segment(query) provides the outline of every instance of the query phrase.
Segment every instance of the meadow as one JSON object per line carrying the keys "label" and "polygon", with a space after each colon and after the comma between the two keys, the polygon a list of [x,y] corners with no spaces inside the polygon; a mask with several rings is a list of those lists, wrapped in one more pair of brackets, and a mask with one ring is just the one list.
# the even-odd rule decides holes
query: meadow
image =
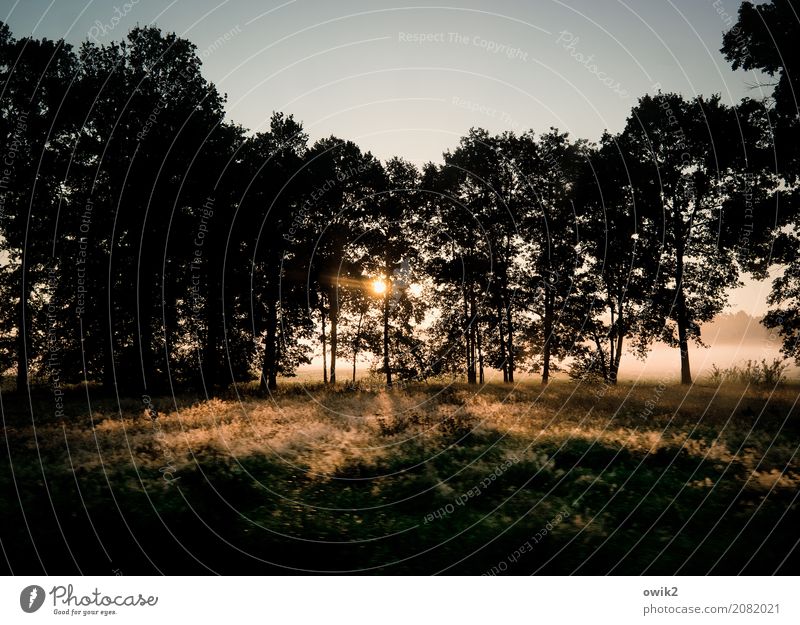
{"label": "meadow", "polygon": [[623,383],[616,387],[561,381],[543,387],[529,382],[513,388],[504,385],[422,384],[387,391],[362,384],[358,389],[289,383],[266,399],[246,388],[209,401],[190,396],[93,400],[89,412],[86,392],[75,388],[64,400],[64,418],[55,418],[51,395],[3,396],[5,470],[0,471],[2,547],[13,573],[178,574],[273,574],[356,571],[371,574],[731,574],[798,573],[800,438],[797,404],[800,386],[791,383],[775,388],[734,385],[685,387],[665,382]]}

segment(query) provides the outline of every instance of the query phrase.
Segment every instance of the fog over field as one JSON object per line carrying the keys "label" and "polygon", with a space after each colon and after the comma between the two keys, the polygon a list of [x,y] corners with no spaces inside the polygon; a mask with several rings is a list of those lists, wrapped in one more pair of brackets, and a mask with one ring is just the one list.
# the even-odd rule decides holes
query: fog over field
{"label": "fog over field", "polygon": [[[781,343],[775,332],[764,327],[760,322],[761,316],[753,316],[741,310],[721,314],[713,321],[702,326],[701,335],[704,346],[690,344],[689,351],[692,370],[701,383],[714,366],[723,369],[750,360],[757,362],[784,358],[780,348]],[[620,381],[631,381],[676,380],[679,373],[679,355],[677,350],[662,343],[655,343],[644,362],[629,352],[624,354],[620,368]],[[323,375],[321,355],[317,354],[311,364],[299,368],[296,380],[303,383],[319,382]],[[369,374],[370,360],[362,357],[358,362],[357,379]],[[800,379],[800,367],[788,358],[787,379]],[[486,381],[502,381],[502,373],[495,370],[487,370]],[[539,381],[539,375],[520,372],[519,381],[526,380],[534,383]],[[556,377],[563,379],[568,377],[563,370]]]}
{"label": "fog over field", "polygon": [[[718,316],[712,323],[703,325],[701,337],[708,347],[703,347],[692,344],[689,349],[693,373],[702,377],[715,365],[720,368],[726,368],[747,360],[760,361],[764,359],[770,362],[776,358],[782,359],[779,340],[775,332],[767,329],[759,323],[759,319],[741,311]],[[644,363],[629,355],[624,358],[620,370],[621,378],[626,379],[670,377],[675,374],[678,351],[662,344],[656,344]],[[793,378],[800,376],[800,369],[791,361],[786,361],[790,366],[786,376]]]}

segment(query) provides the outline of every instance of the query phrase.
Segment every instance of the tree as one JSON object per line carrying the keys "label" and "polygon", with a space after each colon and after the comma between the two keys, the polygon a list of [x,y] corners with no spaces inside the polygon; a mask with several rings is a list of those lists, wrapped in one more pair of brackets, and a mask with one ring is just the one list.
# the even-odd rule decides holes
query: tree
{"label": "tree", "polygon": [[[176,382],[191,385],[207,395],[235,380],[249,377],[255,346],[251,327],[244,321],[249,318],[244,309],[246,302],[237,293],[250,293],[238,286],[247,282],[249,266],[243,257],[243,245],[229,246],[243,186],[242,153],[245,140],[243,128],[220,122],[208,132],[196,156],[191,159],[178,195],[165,257],[164,296],[166,317],[165,331],[169,337],[168,345],[173,353],[170,369]],[[225,285],[236,284],[236,295]]]}
{"label": "tree", "polygon": [[775,243],[775,262],[783,265],[783,273],[774,279],[768,300],[768,304],[772,307],[764,317],[763,324],[769,328],[777,329],[782,341],[782,351],[786,357],[793,358],[800,365],[800,263],[797,259],[800,252],[800,233],[796,227],[780,235]]}
{"label": "tree", "polygon": [[[325,383],[336,384],[336,365],[338,353],[338,332],[341,303],[339,295],[339,277],[348,245],[353,238],[353,231],[361,227],[365,214],[373,210],[375,193],[380,187],[383,174],[380,164],[369,152],[364,153],[353,143],[333,137],[316,142],[309,151],[307,163],[310,191],[307,191],[304,218],[307,245],[303,252],[308,268],[308,283],[314,291],[309,297],[309,302],[319,313],[321,328],[320,340],[322,345]],[[327,372],[327,349],[330,343],[330,379]]]}
{"label": "tree", "polygon": [[[482,130],[472,130],[468,136],[463,138],[456,150],[444,154],[444,164],[440,169],[429,165],[424,172],[424,187],[432,192],[428,197],[426,221],[431,225],[431,234],[427,240],[427,272],[435,282],[441,322],[434,327],[436,340],[440,344],[433,349],[439,360],[458,358],[458,353],[450,344],[460,340],[467,382],[473,384],[479,381],[483,357],[482,312],[483,301],[491,279],[491,258],[490,243],[481,226],[482,216],[492,210],[490,198],[493,191],[472,168],[480,157],[476,152],[491,149],[487,146],[488,134]],[[440,362],[436,369],[451,369],[448,363]]]}
{"label": "tree", "polygon": [[779,172],[794,184],[800,171],[800,119],[798,115],[798,98],[800,94],[800,54],[797,48],[798,7],[794,0],[772,0],[759,4],[746,1],[740,4],[737,23],[723,35],[723,44],[721,51],[734,69],[763,72],[775,81],[762,86],[773,87],[767,101],[772,105],[771,126],[766,136],[773,146],[775,162]]}
{"label": "tree", "polygon": [[341,345],[340,354],[351,359],[352,365],[351,384],[355,387],[357,380],[357,367],[359,358],[368,352],[375,354],[380,353],[382,344],[381,319],[374,305],[374,294],[370,292],[370,284],[358,279],[355,284],[350,284],[342,289],[341,295],[344,302],[343,310],[347,312],[341,335]]}
{"label": "tree", "polygon": [[304,276],[301,271],[286,271],[287,266],[292,267],[293,259],[302,253],[306,240],[295,229],[302,213],[303,186],[307,182],[303,171],[308,139],[301,125],[291,117],[275,112],[271,118],[269,131],[257,134],[248,140],[241,155],[245,177],[240,204],[228,245],[232,252],[232,272],[239,275],[232,291],[248,305],[242,306],[241,315],[252,320],[252,335],[264,338],[260,365],[262,390],[276,389],[278,373],[292,374],[296,365],[305,360],[305,356],[296,350],[296,336],[304,331],[302,289]]}
{"label": "tree", "polygon": [[31,365],[44,356],[47,349],[57,361],[58,341],[52,337],[55,327],[45,317],[44,305],[57,286],[58,261],[53,253],[59,207],[66,200],[64,182],[69,168],[70,154],[76,131],[76,96],[73,87],[78,68],[76,56],[65,42],[28,38],[14,40],[7,25],[0,21],[0,80],[3,86],[0,102],[0,124],[5,150],[0,191],[2,202],[0,213],[0,255],[5,256],[2,277],[4,322],[0,331],[7,342],[15,334],[13,350],[17,366],[16,383],[18,391],[27,388]]}
{"label": "tree", "polygon": [[692,381],[688,350],[689,341],[700,342],[700,323],[709,320],[724,308],[728,289],[738,285],[741,256],[736,248],[743,237],[756,242],[765,233],[749,231],[751,220],[763,204],[762,199],[769,191],[768,178],[750,168],[759,164],[760,158],[749,159],[759,151],[758,134],[748,127],[748,117],[722,104],[718,95],[707,99],[700,96],[688,102],[676,93],[642,97],[627,122],[621,143],[626,147],[626,164],[631,171],[635,207],[644,222],[643,229],[661,242],[659,255],[652,257],[647,271],[656,275],[655,289],[643,315],[643,330],[680,349],[681,382],[688,385]]}
{"label": "tree", "polygon": [[580,235],[572,200],[573,187],[586,150],[585,141],[572,142],[566,134],[552,129],[537,140],[531,132],[521,135],[518,153],[518,167],[523,179],[521,216],[526,245],[522,252],[523,263],[527,270],[524,287],[527,292],[535,318],[528,331],[533,345],[531,354],[536,360],[534,366],[541,369],[542,384],[548,384],[554,358],[564,358],[581,346],[581,323],[580,310],[576,308],[576,280],[581,264],[576,250]]}
{"label": "tree", "polygon": [[608,384],[616,384],[621,360],[626,340],[634,340],[637,353],[644,356],[653,337],[641,331],[639,320],[655,279],[652,264],[645,261],[658,251],[659,244],[654,231],[637,213],[629,171],[624,158],[625,149],[620,143],[623,137],[614,137],[606,133],[597,148],[589,153],[576,182],[574,200],[580,231],[578,251],[585,261],[576,287],[585,307],[584,335],[591,348],[584,358],[579,358],[574,368],[577,374],[599,373]]}
{"label": "tree", "polygon": [[773,307],[762,321],[768,328],[776,328],[783,340],[782,350],[786,355],[800,361],[800,319],[797,314],[800,290],[800,238],[798,190],[798,179],[800,175],[800,118],[798,114],[798,95],[800,91],[800,58],[796,43],[798,17],[796,3],[786,0],[773,0],[757,5],[746,1],[740,6],[737,23],[725,33],[721,50],[734,69],[757,70],[766,74],[775,80],[766,104],[771,106],[769,122],[761,125],[762,141],[774,150],[773,165],[781,180],[780,185],[769,185],[772,193],[762,213],[770,217],[772,237],[764,237],[764,241],[774,241],[774,245],[762,251],[761,259],[763,263],[756,275],[763,278],[768,264],[782,268],[784,273],[774,280],[768,302]]}
{"label": "tree", "polygon": [[[468,135],[461,139],[459,146],[444,162],[461,172],[461,197],[472,206],[476,229],[485,241],[488,253],[488,266],[483,269],[488,279],[483,294],[485,299],[475,320],[473,341],[478,347],[478,378],[483,381],[484,351],[495,366],[503,371],[504,381],[513,383],[519,349],[515,337],[517,329],[516,316],[519,308],[525,307],[515,270],[515,261],[524,242],[519,227],[524,206],[524,175],[519,170],[524,140],[508,132],[493,136],[481,129],[472,129]],[[495,331],[499,340],[494,340]]]}
{"label": "tree", "polygon": [[[68,296],[63,310],[79,316],[82,351],[90,357],[84,376],[101,378],[107,390],[116,385],[142,392],[163,387],[170,376],[182,383],[190,363],[182,354],[197,347],[185,331],[198,325],[197,314],[185,316],[187,304],[179,287],[187,277],[211,223],[228,209],[224,205],[214,206],[214,168],[232,149],[220,147],[233,136],[220,127],[223,118],[222,97],[202,76],[195,46],[171,33],[165,34],[155,27],[133,29],[125,42],[100,46],[87,42],[80,49],[81,106],[77,106],[83,126],[74,157],[77,164],[71,180],[73,237],[79,228],[85,244],[82,281],[86,284],[84,301]],[[177,362],[169,363],[171,349],[179,354]]]}
{"label": "tree", "polygon": [[[387,388],[393,385],[393,370],[405,378],[421,374],[425,366],[415,354],[416,347],[410,320],[421,321],[421,308],[413,305],[409,292],[418,272],[418,263],[421,252],[419,242],[420,216],[419,173],[414,165],[395,157],[385,164],[385,189],[378,195],[377,212],[369,223],[370,232],[367,238],[368,247],[375,259],[373,271],[385,284],[381,305],[382,331],[382,364],[381,371],[385,376]],[[403,355],[411,355],[411,361],[403,359]]]}

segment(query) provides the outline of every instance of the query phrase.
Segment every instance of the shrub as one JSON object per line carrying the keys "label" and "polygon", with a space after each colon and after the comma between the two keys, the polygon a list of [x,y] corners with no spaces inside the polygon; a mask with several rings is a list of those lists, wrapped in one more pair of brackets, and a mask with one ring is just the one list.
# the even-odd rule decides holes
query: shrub
{"label": "shrub", "polygon": [[724,383],[745,384],[755,385],[774,386],[781,384],[785,381],[785,374],[789,366],[783,359],[775,358],[770,363],[765,359],[758,361],[748,359],[743,365],[736,365],[726,368],[720,368],[713,364],[708,378],[711,383],[717,385]]}
{"label": "shrub", "polygon": [[594,382],[604,380],[604,376],[596,353],[591,353],[585,352],[574,357],[569,365],[568,374],[570,378],[577,381]]}

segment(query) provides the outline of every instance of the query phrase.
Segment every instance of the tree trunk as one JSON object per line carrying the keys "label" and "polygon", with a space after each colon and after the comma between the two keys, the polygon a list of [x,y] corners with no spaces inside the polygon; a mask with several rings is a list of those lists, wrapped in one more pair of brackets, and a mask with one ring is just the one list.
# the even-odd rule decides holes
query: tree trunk
{"label": "tree trunk", "polygon": [[323,380],[324,384],[328,384],[327,361],[327,346],[325,316],[324,306],[320,306],[321,322],[321,341],[322,345],[323,367]]}
{"label": "tree trunk", "polygon": [[29,290],[25,281],[25,267],[23,258],[23,264],[21,269],[20,300],[17,309],[17,338],[16,343],[17,361],[16,388],[17,392],[21,392],[27,389],[29,373],[28,368],[28,347],[27,342],[28,328],[31,321],[29,314]]}
{"label": "tree trunk", "polygon": [[615,300],[610,293],[606,293],[609,299],[610,317],[609,355],[608,372],[605,378],[609,384],[616,385],[624,338],[624,329],[622,317],[623,313],[623,306],[621,297],[616,299],[619,303],[618,308],[615,308]]}
{"label": "tree trunk", "polygon": [[544,295],[545,301],[544,327],[543,360],[542,383],[544,385],[548,384],[550,375],[551,343],[553,327],[553,309],[552,294],[549,288],[546,288]]}
{"label": "tree trunk", "polygon": [[467,373],[467,381],[470,383],[473,366],[471,360],[471,336],[469,318],[468,298],[466,288],[463,290],[463,332],[465,340],[465,358]]}
{"label": "tree trunk", "polygon": [[[172,348],[177,345],[181,323],[184,319],[178,309],[178,289],[179,279],[174,272],[176,267],[170,266],[164,277],[162,308],[162,323],[163,339],[165,348],[162,355],[165,370],[169,369],[168,364],[169,355],[172,353]],[[215,376],[216,372],[219,368],[217,359],[214,359],[215,365]]]}
{"label": "tree trunk", "polygon": [[360,347],[360,337],[364,313],[362,309],[359,313],[359,317],[355,337],[353,343],[352,379],[352,384],[354,388],[356,383],[357,362],[357,358]]}
{"label": "tree trunk", "polygon": [[221,324],[220,315],[220,307],[222,294],[216,292],[216,287],[220,286],[212,269],[209,273],[208,295],[206,306],[206,339],[203,347],[201,364],[205,389],[212,392],[217,384],[218,362],[219,354],[218,350],[219,338],[219,329]]}
{"label": "tree trunk", "polygon": [[604,353],[603,344],[599,336],[595,330],[593,330],[593,336],[597,352],[597,358],[599,358],[601,370],[602,375],[604,380],[608,382],[610,381],[610,376],[608,367],[606,366],[606,362]]}
{"label": "tree trunk", "polygon": [[389,299],[388,294],[384,294],[383,315],[383,365],[386,377],[386,384],[387,388],[392,388],[392,380],[390,364],[389,349],[390,342],[389,339]]}
{"label": "tree trunk", "polygon": [[336,380],[336,364],[338,344],[338,318],[339,314],[338,291],[334,288],[330,301],[330,320],[331,324],[330,333],[330,383],[335,386]]}
{"label": "tree trunk", "polygon": [[469,299],[469,308],[468,331],[470,338],[470,366],[468,370],[468,384],[477,384],[477,377],[476,338],[476,320],[475,297],[474,290],[470,284]]}
{"label": "tree trunk", "polygon": [[505,302],[506,318],[506,322],[508,337],[507,353],[508,353],[508,383],[514,383],[515,358],[514,355],[514,343],[513,338],[514,326],[512,316],[511,305],[510,298],[506,294]]}
{"label": "tree trunk", "polygon": [[103,391],[110,394],[115,391],[116,382],[115,379],[114,356],[114,335],[111,326],[113,306],[107,284],[105,280],[99,280],[99,295],[97,304],[100,311],[99,318],[100,323],[102,358],[103,365],[102,376],[102,383]]}
{"label": "tree trunk", "polygon": [[613,385],[617,385],[620,363],[620,358],[623,341],[623,337],[618,336],[616,339],[616,352],[614,358],[610,361],[607,381]]}
{"label": "tree trunk", "polygon": [[277,389],[277,317],[276,302],[271,302],[268,306],[266,322],[266,329],[265,346],[261,380],[260,386],[262,391],[269,391]]}
{"label": "tree trunk", "polygon": [[503,306],[502,302],[498,301],[498,307],[497,311],[498,315],[498,328],[503,378],[503,383],[509,383],[508,366],[508,361],[506,353],[506,341],[503,328]]}
{"label": "tree trunk", "polygon": [[676,293],[675,300],[681,368],[681,384],[689,386],[692,382],[688,350],[688,330],[689,326],[683,285],[684,269],[684,256],[685,244],[683,236],[683,225],[681,220],[675,219],[674,231],[676,250]]}
{"label": "tree trunk", "polygon": [[679,301],[678,308],[678,329],[681,369],[681,384],[686,385],[692,384],[692,378],[690,368],[688,349],[688,322],[686,318],[685,307],[685,302],[682,288],[680,288],[677,296]]}
{"label": "tree trunk", "polygon": [[478,380],[480,384],[484,384],[484,364],[482,346],[482,338],[480,329],[476,324],[477,349],[478,355]]}
{"label": "tree trunk", "polygon": [[[136,287],[138,291],[138,301],[136,306],[135,315],[136,322],[134,330],[134,356],[139,358],[139,370],[141,374],[141,392],[158,390],[160,383],[155,374],[154,366],[152,321],[151,317],[153,310],[152,301],[152,293],[153,277],[148,267],[144,267],[141,272]],[[139,263],[143,262],[140,256]]]}
{"label": "tree trunk", "polygon": [[626,329],[623,323],[623,316],[622,305],[621,303],[618,311],[616,345],[616,348],[613,362],[611,362],[610,381],[611,384],[616,385],[618,380],[618,376]]}

